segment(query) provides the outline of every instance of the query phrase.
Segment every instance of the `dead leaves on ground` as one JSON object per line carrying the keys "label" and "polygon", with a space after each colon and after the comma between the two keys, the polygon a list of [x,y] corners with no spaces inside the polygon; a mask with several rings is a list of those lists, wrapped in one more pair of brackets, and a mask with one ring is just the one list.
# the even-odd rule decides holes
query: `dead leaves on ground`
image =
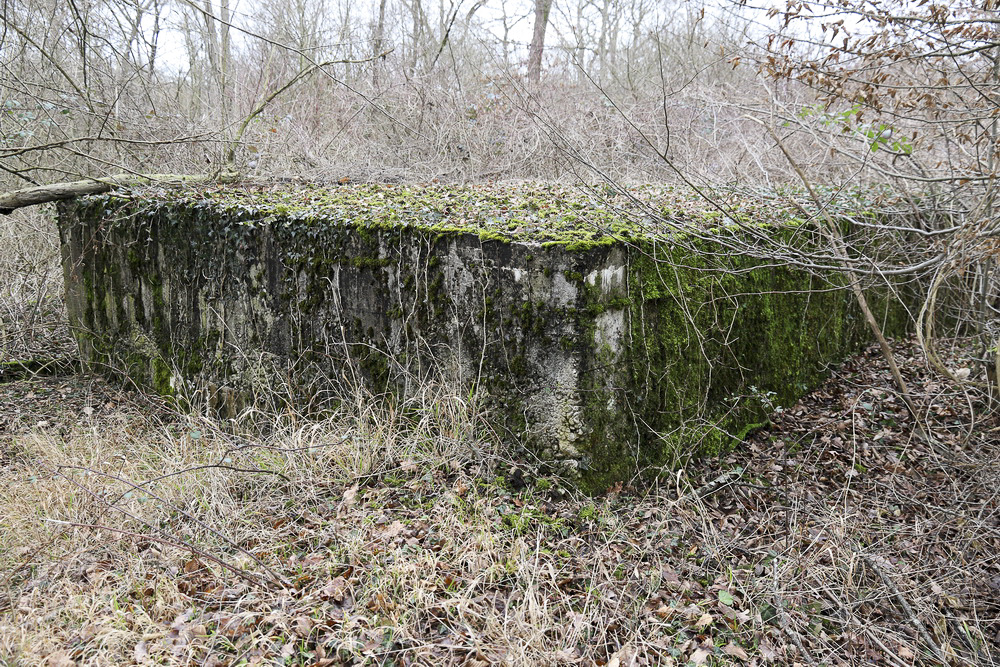
{"label": "dead leaves on ground", "polygon": [[[149,614],[148,624],[134,632],[127,659],[142,662],[330,665],[357,664],[472,665],[546,663],[590,665],[808,664],[810,660],[839,664],[933,664],[922,636],[858,553],[871,557],[894,583],[935,642],[958,664],[995,652],[1000,580],[994,555],[1000,552],[1000,524],[997,520],[995,424],[978,423],[976,430],[961,397],[921,370],[911,347],[897,347],[910,383],[924,394],[939,441],[933,445],[914,437],[908,417],[873,351],[844,365],[830,382],[775,417],[772,427],[754,435],[740,452],[688,469],[690,488],[697,488],[726,469],[741,472],[700,501],[668,492],[642,498],[626,487],[599,499],[568,498],[528,488],[517,490],[449,464],[432,467],[408,458],[379,477],[349,481],[304,500],[279,497],[253,507],[255,520],[268,530],[242,545],[293,584],[282,590],[255,590],[192,554],[174,553],[174,586],[179,596],[171,608],[156,605],[164,586],[141,586],[152,593],[129,596],[124,614]],[[100,633],[70,637],[50,657],[84,662],[98,650]],[[106,576],[81,582],[94,587],[108,585]]]}

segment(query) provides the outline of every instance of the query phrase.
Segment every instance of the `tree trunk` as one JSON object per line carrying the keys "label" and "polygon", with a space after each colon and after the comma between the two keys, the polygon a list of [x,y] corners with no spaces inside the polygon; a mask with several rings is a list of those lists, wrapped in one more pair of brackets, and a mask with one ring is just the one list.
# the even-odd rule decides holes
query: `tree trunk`
{"label": "tree trunk", "polygon": [[535,7],[534,11],[535,19],[532,40],[529,48],[528,65],[528,78],[530,82],[537,84],[540,80],[541,68],[544,49],[544,40],[552,4],[552,0],[535,0]]}
{"label": "tree trunk", "polygon": [[379,74],[382,64],[379,57],[382,53],[384,48],[385,24],[385,19],[387,0],[379,0],[378,17],[373,38],[372,71],[372,78],[373,88],[377,90],[379,82]]}

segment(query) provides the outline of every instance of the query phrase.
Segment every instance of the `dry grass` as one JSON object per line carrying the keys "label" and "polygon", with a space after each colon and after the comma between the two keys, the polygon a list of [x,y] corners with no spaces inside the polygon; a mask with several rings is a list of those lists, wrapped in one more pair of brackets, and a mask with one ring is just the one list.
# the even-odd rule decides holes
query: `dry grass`
{"label": "dry grass", "polygon": [[[428,397],[427,408],[386,413],[365,402],[330,422],[284,425],[266,437],[239,438],[206,421],[180,417],[168,422],[98,413],[73,426],[33,430],[11,439],[0,504],[11,519],[2,534],[8,613],[0,638],[0,652],[26,665],[55,657],[112,665],[143,657],[177,663],[211,660],[307,663],[326,654],[347,662],[464,662],[553,663],[581,656],[588,645],[606,658],[630,642],[653,641],[653,635],[620,627],[634,624],[648,596],[623,596],[619,583],[628,578],[613,555],[623,534],[623,518],[608,512],[611,502],[552,502],[527,489],[514,494],[497,473],[505,464],[488,441],[476,437],[477,423],[462,400],[440,393]],[[652,594],[667,565],[657,557],[643,568],[644,589]]]}
{"label": "dry grass", "polygon": [[51,358],[68,353],[69,349],[63,306],[62,273],[60,263],[58,233],[49,210],[21,210],[9,216],[0,216],[0,323],[0,364],[9,361],[32,359],[41,356]]}
{"label": "dry grass", "polygon": [[[260,427],[259,416],[241,425],[173,414],[149,400],[85,384],[78,391],[100,396],[78,411],[64,392],[35,408],[47,421],[14,425],[1,437],[4,465],[0,478],[2,601],[0,652],[10,664],[426,664],[734,664],[747,663],[935,664],[938,650],[954,664],[992,664],[995,659],[997,518],[995,425],[983,424],[947,457],[905,439],[906,427],[872,423],[876,411],[885,422],[898,418],[870,359],[861,359],[732,458],[677,473],[669,484],[643,492],[621,490],[596,499],[580,498],[551,478],[527,480],[495,444],[476,407],[438,387],[404,409],[389,411],[384,401],[358,400],[327,421],[304,421],[285,414]],[[732,474],[720,488],[705,487],[720,467]],[[844,423],[840,399],[864,406]],[[44,382],[15,383],[39,397]]]}

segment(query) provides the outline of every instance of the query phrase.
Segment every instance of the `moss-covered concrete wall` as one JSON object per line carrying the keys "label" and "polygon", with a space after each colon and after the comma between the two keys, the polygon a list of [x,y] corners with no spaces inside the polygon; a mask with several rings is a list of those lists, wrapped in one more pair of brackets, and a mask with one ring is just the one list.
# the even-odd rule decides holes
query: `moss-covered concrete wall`
{"label": "moss-covered concrete wall", "polygon": [[[410,222],[404,214],[373,222],[360,216],[304,214],[278,205],[225,205],[197,193],[170,197],[96,197],[62,204],[59,215],[70,318],[86,360],[95,368],[121,373],[141,384],[188,401],[204,401],[228,415],[255,401],[279,399],[306,402],[344,385],[361,384],[375,394],[408,395],[426,381],[450,381],[486,400],[500,432],[548,465],[576,477],[585,488],[598,489],[695,454],[714,453],[732,445],[776,404],[789,404],[820,380],[828,368],[868,340],[867,329],[848,292],[800,270],[731,254],[709,240],[683,246],[636,234],[624,242],[605,235],[585,244],[571,234],[556,240],[506,238],[493,232]],[[890,333],[906,328],[899,310],[884,305],[879,309]]]}

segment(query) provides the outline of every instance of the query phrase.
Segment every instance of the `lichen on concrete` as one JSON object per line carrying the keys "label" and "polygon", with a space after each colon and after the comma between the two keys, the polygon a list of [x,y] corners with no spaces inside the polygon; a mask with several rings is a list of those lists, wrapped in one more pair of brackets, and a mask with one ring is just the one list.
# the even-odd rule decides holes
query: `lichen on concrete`
{"label": "lichen on concrete", "polygon": [[[430,379],[477,391],[490,406],[498,431],[554,470],[571,475],[592,491],[697,455],[721,453],[766,419],[771,404],[788,404],[821,379],[828,368],[868,340],[863,321],[836,275],[821,278],[804,271],[729,252],[718,240],[722,214],[691,203],[689,194],[647,187],[628,197],[546,186],[504,188],[370,185],[351,187],[239,187],[187,190],[150,190],[131,196],[100,196],[61,204],[60,223],[69,310],[84,354],[95,368],[113,369],[181,401],[202,402],[228,416],[278,390],[283,400],[306,401],[335,385],[361,384],[376,395],[405,396]],[[790,212],[747,202],[741,214],[795,243],[813,242]],[[875,299],[891,333],[904,330],[906,321],[888,299]]]}

